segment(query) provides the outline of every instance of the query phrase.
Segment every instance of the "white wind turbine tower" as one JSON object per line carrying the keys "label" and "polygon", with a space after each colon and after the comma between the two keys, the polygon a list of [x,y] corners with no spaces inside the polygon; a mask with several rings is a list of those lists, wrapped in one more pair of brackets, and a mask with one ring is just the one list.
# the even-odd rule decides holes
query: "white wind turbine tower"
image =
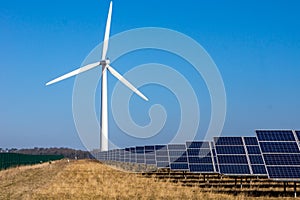
{"label": "white wind turbine tower", "polygon": [[130,89],[142,98],[148,102],[148,98],[146,97],[136,88],[128,81],[113,68],[110,65],[110,60],[106,58],[108,46],[110,30],[112,10],[112,2],[111,0],[108,15],[106,25],[105,34],[103,43],[102,56],[99,62],[89,64],[82,67],[66,74],[55,79],[45,84],[49,85],[60,81],[65,79],[79,74],[99,66],[102,66],[102,77],[101,100],[101,111],[100,138],[101,142],[100,149],[102,151],[108,151],[108,116],[107,93],[107,70],[120,81]]}

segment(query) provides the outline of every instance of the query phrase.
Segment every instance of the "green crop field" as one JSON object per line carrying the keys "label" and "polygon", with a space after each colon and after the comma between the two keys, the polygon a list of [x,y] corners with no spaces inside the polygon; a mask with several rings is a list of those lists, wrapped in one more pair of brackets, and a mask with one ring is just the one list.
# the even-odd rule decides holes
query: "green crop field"
{"label": "green crop field", "polygon": [[14,153],[0,153],[0,170],[2,169],[6,169],[12,167],[23,165],[30,165],[40,163],[57,160],[61,159],[64,157],[61,155],[33,155]]}

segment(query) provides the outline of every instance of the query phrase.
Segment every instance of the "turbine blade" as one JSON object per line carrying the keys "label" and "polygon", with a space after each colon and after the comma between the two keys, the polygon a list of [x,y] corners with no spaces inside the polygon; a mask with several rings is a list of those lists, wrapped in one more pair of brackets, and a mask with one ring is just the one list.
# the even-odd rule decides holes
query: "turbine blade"
{"label": "turbine blade", "polygon": [[106,57],[108,46],[110,31],[111,22],[112,8],[112,2],[111,0],[110,5],[107,19],[105,33],[103,44],[103,47],[101,60],[105,60],[106,58]]}
{"label": "turbine blade", "polygon": [[107,65],[106,66],[107,68],[112,74],[113,75],[119,80],[126,86],[134,92],[139,96],[145,100],[148,101],[148,98],[145,96],[136,88],[128,81],[113,68],[111,66]]}
{"label": "turbine blade", "polygon": [[59,77],[53,80],[46,83],[46,86],[60,81],[76,75],[89,70],[100,65],[100,62],[96,62],[96,63],[89,64],[75,70]]}

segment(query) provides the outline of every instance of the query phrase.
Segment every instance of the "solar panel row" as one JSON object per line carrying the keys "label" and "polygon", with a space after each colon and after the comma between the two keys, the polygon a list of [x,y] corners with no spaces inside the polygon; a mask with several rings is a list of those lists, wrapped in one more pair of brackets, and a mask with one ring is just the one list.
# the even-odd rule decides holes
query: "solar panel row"
{"label": "solar panel row", "polygon": [[203,141],[188,141],[184,144],[173,144],[163,145],[141,146],[133,147],[122,149],[116,149],[105,152],[97,152],[96,157],[100,160],[112,160],[122,162],[129,162],[150,165],[154,165],[158,168],[170,168],[174,170],[186,171],[204,173],[218,173],[228,175],[244,175],[267,176],[272,179],[287,180],[300,180],[300,131],[284,130],[256,130],[256,137],[214,137],[213,142]]}
{"label": "solar panel row", "polygon": [[275,131],[269,130],[265,131],[257,130],[256,133],[259,144],[265,164],[267,172],[269,178],[273,179],[284,180],[291,180],[300,179],[300,160],[299,137],[299,132],[290,130]]}

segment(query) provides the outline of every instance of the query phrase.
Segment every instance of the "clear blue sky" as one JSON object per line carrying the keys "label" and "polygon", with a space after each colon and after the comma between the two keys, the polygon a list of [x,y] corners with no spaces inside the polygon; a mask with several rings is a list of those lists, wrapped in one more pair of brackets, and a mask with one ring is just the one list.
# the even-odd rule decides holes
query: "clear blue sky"
{"label": "clear blue sky", "polygon": [[[162,1],[114,0],[111,35],[134,28],[151,26],[168,28],[179,31],[193,38],[204,47],[216,63],[223,78],[227,95],[227,116],[222,135],[254,135],[254,129],[267,128],[300,129],[300,88],[299,84],[300,66],[300,1],[252,1],[219,1],[209,0]],[[0,92],[0,147],[5,148],[47,147],[60,146],[84,149],[76,132],[72,114],[72,96],[74,77],[51,87],[44,87],[46,82],[57,76],[75,69],[98,43],[102,41],[109,2],[105,0],[73,1],[45,0],[2,0],[0,8]],[[209,97],[200,105],[203,124],[207,127],[209,116]],[[151,62],[151,56],[143,58],[144,51],[137,53],[136,58],[141,57],[141,61]],[[124,67],[116,62],[115,68],[124,73],[133,66]],[[170,55],[162,55],[161,63],[172,63]],[[205,85],[198,85],[192,81],[199,97]],[[171,119],[169,131],[174,131],[178,118]],[[149,89],[149,93],[162,88],[154,87]],[[169,101],[161,96],[162,104]],[[112,122],[110,129],[117,130]],[[113,85],[109,85],[111,93]],[[115,80],[109,83],[116,84]],[[203,96],[208,96],[207,91]]]}

